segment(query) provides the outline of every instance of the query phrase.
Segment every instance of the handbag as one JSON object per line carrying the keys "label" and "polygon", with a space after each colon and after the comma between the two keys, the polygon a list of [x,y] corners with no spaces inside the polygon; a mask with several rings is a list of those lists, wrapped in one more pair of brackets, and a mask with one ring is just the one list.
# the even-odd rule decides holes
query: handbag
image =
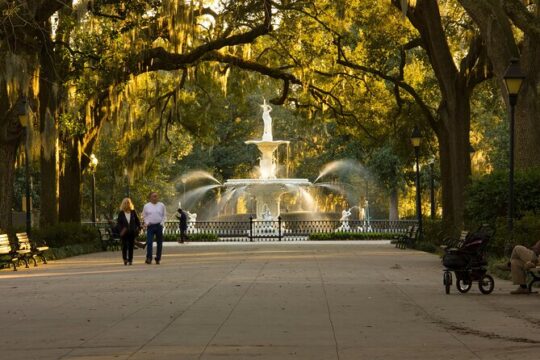
{"label": "handbag", "polygon": [[120,232],[120,236],[122,237],[126,235],[128,230],[128,228],[124,227],[126,228],[122,228],[122,230]]}

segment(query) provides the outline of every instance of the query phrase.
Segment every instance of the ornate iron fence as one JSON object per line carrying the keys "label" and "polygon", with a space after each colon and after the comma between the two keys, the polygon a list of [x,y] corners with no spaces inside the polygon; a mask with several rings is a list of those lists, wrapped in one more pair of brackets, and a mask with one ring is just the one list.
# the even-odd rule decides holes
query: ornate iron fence
{"label": "ornate iron fence", "polygon": [[[220,241],[280,241],[307,240],[312,234],[328,234],[327,238],[332,238],[331,234],[336,234],[336,238],[344,234],[368,234],[387,234],[390,239],[392,235],[405,233],[410,226],[416,224],[416,220],[399,220],[395,221],[385,220],[373,220],[367,221],[349,220],[345,221],[337,220],[297,220],[283,221],[279,218],[275,220],[255,220],[227,222],[221,221],[204,221],[190,222],[188,226],[187,235],[195,239],[204,240],[206,235]],[[179,235],[178,221],[166,221],[164,228],[164,235]],[[99,227],[108,227],[112,224],[107,222],[85,223]]]}

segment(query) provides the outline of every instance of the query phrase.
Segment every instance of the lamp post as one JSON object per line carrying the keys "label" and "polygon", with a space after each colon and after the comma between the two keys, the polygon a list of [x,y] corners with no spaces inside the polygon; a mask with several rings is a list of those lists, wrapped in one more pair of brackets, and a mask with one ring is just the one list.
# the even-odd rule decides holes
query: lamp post
{"label": "lamp post", "polygon": [[130,198],[130,182],[128,170],[127,168],[124,168],[124,175],[126,179],[126,197]]}
{"label": "lamp post", "polygon": [[419,160],[419,149],[421,141],[421,134],[417,126],[415,126],[412,133],[411,138],[411,142],[414,148],[415,153],[416,171],[416,207],[418,227],[418,234],[420,241],[422,238],[422,229],[423,231],[422,222],[421,197],[420,196],[420,183]]}
{"label": "lamp post", "polygon": [[26,231],[29,235],[31,231],[31,215],[30,174],[29,165],[28,142],[28,134],[29,130],[28,115],[28,102],[26,97],[22,97],[18,104],[17,113],[20,123],[25,129],[25,133],[26,137],[24,145],[25,169],[25,204],[26,210]]}
{"label": "lamp post", "polygon": [[430,176],[430,217],[432,220],[435,219],[436,208],[435,203],[435,193],[434,186],[435,188],[434,173],[434,164],[435,160],[436,159],[432,158],[429,160]]}
{"label": "lamp post", "polygon": [[91,173],[91,186],[92,208],[92,221],[94,225],[95,225],[97,221],[96,214],[96,207],[95,186],[95,174],[98,163],[98,160],[93,153],[90,156],[89,169]]}
{"label": "lamp post", "polygon": [[525,77],[521,71],[518,59],[512,58],[510,63],[503,76],[509,99],[510,109],[509,142],[509,180],[508,215],[508,229],[511,237],[513,230],[514,206],[514,142],[515,106],[517,103],[518,94],[520,90],[522,83]]}

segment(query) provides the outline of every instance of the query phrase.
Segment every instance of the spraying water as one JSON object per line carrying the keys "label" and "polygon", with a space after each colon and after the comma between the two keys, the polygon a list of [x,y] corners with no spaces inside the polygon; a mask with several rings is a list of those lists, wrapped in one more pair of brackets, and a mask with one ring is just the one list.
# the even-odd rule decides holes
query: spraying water
{"label": "spraying water", "polygon": [[191,190],[186,193],[180,198],[180,202],[181,202],[183,207],[187,209],[188,208],[190,208],[203,197],[206,193],[206,192],[210,190],[222,186],[217,184],[215,185],[208,185],[204,186]]}
{"label": "spraying water", "polygon": [[321,178],[329,174],[334,173],[338,174],[349,173],[357,174],[364,177],[368,175],[368,173],[365,167],[357,161],[350,159],[342,159],[340,160],[333,161],[325,165],[314,182],[315,183]]}
{"label": "spraying water", "polygon": [[183,183],[187,183],[195,181],[204,179],[208,179],[216,183],[221,185],[221,182],[214,177],[208,172],[201,170],[196,170],[187,173],[180,177],[180,181]]}

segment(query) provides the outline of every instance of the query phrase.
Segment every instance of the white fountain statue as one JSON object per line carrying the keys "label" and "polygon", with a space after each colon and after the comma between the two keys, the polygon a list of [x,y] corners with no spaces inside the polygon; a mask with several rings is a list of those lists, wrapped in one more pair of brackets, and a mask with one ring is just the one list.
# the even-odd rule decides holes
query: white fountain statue
{"label": "white fountain statue", "polygon": [[349,219],[352,213],[352,211],[351,213],[352,208],[348,209],[346,209],[342,211],[342,215],[340,219],[341,223],[341,225],[334,231],[339,232],[350,231],[351,229],[349,223]]}
{"label": "white fountain statue", "polygon": [[188,219],[188,226],[187,231],[189,234],[193,234],[198,232],[198,229],[195,227],[197,219],[197,213],[192,213],[188,211],[186,211]]}
{"label": "white fountain statue", "polygon": [[273,141],[272,128],[272,119],[270,115],[270,113],[272,110],[271,106],[270,106],[266,103],[265,99],[263,103],[261,106],[263,110],[263,114],[262,116],[264,124],[264,127],[262,139],[264,141]]}
{"label": "white fountain statue", "polygon": [[262,216],[262,220],[265,221],[273,221],[273,218],[270,210],[269,209],[267,204],[264,204],[263,209],[264,207],[264,210]]}
{"label": "white fountain statue", "polygon": [[252,144],[256,145],[261,155],[259,162],[259,170],[260,174],[258,179],[230,179],[225,182],[224,187],[243,188],[245,192],[254,198],[256,202],[256,220],[269,220],[264,218],[269,213],[273,220],[277,219],[280,214],[280,198],[284,193],[298,192],[300,187],[307,187],[312,184],[306,179],[277,178],[277,163],[274,154],[280,145],[289,144],[289,141],[281,140],[274,140],[272,130],[272,117],[269,115],[273,108],[264,100],[262,105],[260,105],[263,111],[262,118],[264,124],[264,128],[262,136],[260,140],[252,140],[246,141],[246,144]]}

